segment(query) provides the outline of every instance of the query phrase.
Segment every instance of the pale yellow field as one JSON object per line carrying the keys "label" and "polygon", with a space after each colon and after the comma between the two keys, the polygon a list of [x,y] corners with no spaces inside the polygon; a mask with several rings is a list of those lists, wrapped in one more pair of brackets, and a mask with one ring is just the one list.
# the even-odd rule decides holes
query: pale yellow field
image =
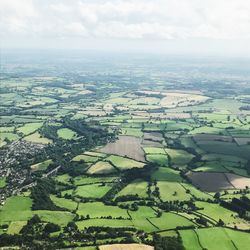
{"label": "pale yellow field", "polygon": [[99,246],[100,250],[154,250],[154,247],[152,246],[141,244],[115,244],[111,245],[107,245]]}

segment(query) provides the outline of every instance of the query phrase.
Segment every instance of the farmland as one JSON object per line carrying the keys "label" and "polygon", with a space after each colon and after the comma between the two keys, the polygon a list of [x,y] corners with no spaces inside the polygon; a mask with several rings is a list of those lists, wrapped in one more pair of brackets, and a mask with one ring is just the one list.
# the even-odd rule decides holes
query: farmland
{"label": "farmland", "polygon": [[[164,242],[178,247],[170,249],[234,249],[245,250],[249,244],[250,216],[249,206],[250,202],[250,123],[248,78],[243,80],[225,75],[216,78],[213,72],[197,72],[189,65],[195,71],[187,72],[185,66],[182,73],[172,64],[165,63],[166,72],[162,67],[151,68],[149,61],[131,65],[125,60],[123,65],[107,61],[105,65],[92,62],[93,58],[89,58],[82,64],[83,57],[71,64],[65,60],[65,68],[59,62],[57,66],[44,63],[43,67],[33,68],[30,64],[20,69],[18,64],[4,65],[6,71],[1,79],[0,159],[0,247],[36,247],[45,246],[50,249],[151,249]],[[215,88],[220,81],[220,88]]]}

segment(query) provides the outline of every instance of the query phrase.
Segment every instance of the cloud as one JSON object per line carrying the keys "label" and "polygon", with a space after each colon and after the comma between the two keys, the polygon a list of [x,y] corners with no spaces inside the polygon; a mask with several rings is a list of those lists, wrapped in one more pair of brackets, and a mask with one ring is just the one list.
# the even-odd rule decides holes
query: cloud
{"label": "cloud", "polygon": [[72,36],[82,38],[82,37],[96,39],[140,39],[144,40],[157,39],[224,39],[228,40],[239,39],[250,39],[250,0],[211,0],[207,1],[197,0],[110,0],[78,0],[74,1],[66,0],[0,0],[0,35],[6,39],[9,37],[38,37],[71,38]]}

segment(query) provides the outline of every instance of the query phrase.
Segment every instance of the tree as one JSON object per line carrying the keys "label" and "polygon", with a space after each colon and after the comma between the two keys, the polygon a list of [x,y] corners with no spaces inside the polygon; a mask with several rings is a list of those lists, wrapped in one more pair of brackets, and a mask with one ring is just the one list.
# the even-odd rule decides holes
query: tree
{"label": "tree", "polygon": [[58,231],[61,229],[59,225],[52,223],[47,223],[45,227],[44,228],[44,232],[49,234],[50,233]]}

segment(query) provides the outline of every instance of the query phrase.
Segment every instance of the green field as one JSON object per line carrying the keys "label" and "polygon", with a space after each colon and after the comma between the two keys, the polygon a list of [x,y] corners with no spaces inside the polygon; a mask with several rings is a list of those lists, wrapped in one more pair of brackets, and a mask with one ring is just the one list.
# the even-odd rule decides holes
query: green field
{"label": "green field", "polygon": [[112,216],[110,217],[115,218],[121,217],[124,218],[129,219],[127,212],[125,209],[122,209],[116,206],[107,206],[100,202],[92,202],[88,203],[79,203],[79,208],[78,206],[77,214],[85,216],[89,214],[90,218],[96,218]]}
{"label": "green field", "polygon": [[146,192],[147,190],[147,182],[140,180],[136,180],[129,184],[124,188],[117,194],[117,198],[118,196],[133,195],[138,195],[140,197],[146,197],[148,196]]}
{"label": "green field", "polygon": [[159,181],[158,180],[157,185],[159,188],[160,192],[160,196],[163,201],[169,201],[180,200],[178,201],[185,200],[189,200],[191,197],[191,195],[187,193],[185,189],[180,185],[182,184],[175,182]]}
{"label": "green field", "polygon": [[0,180],[0,188],[4,188],[6,184],[6,177],[1,177]]}
{"label": "green field", "polygon": [[107,184],[103,186],[102,184],[91,184],[93,185],[88,185],[78,186],[74,192],[73,193],[74,195],[82,197],[91,198],[100,198],[104,196],[111,188],[112,187]]}
{"label": "green field", "polygon": [[27,135],[33,133],[43,125],[43,123],[28,123],[23,126],[21,127],[18,127],[17,131],[23,134],[23,135]]}
{"label": "green field", "polygon": [[24,140],[35,143],[46,144],[52,143],[52,140],[49,139],[41,136],[38,132],[36,132],[34,133],[29,135],[23,138]]}
{"label": "green field", "polygon": [[46,161],[35,164],[30,167],[32,169],[30,170],[37,171],[42,171],[47,170],[48,166],[52,163],[54,162],[51,160],[46,160]]}
{"label": "green field", "polygon": [[241,232],[225,228],[205,228],[207,229],[186,230],[180,230],[179,232],[181,236],[185,249],[190,250],[200,250],[204,249],[213,250],[233,250],[237,249],[242,250],[247,249],[250,243],[249,234],[244,232]]}

